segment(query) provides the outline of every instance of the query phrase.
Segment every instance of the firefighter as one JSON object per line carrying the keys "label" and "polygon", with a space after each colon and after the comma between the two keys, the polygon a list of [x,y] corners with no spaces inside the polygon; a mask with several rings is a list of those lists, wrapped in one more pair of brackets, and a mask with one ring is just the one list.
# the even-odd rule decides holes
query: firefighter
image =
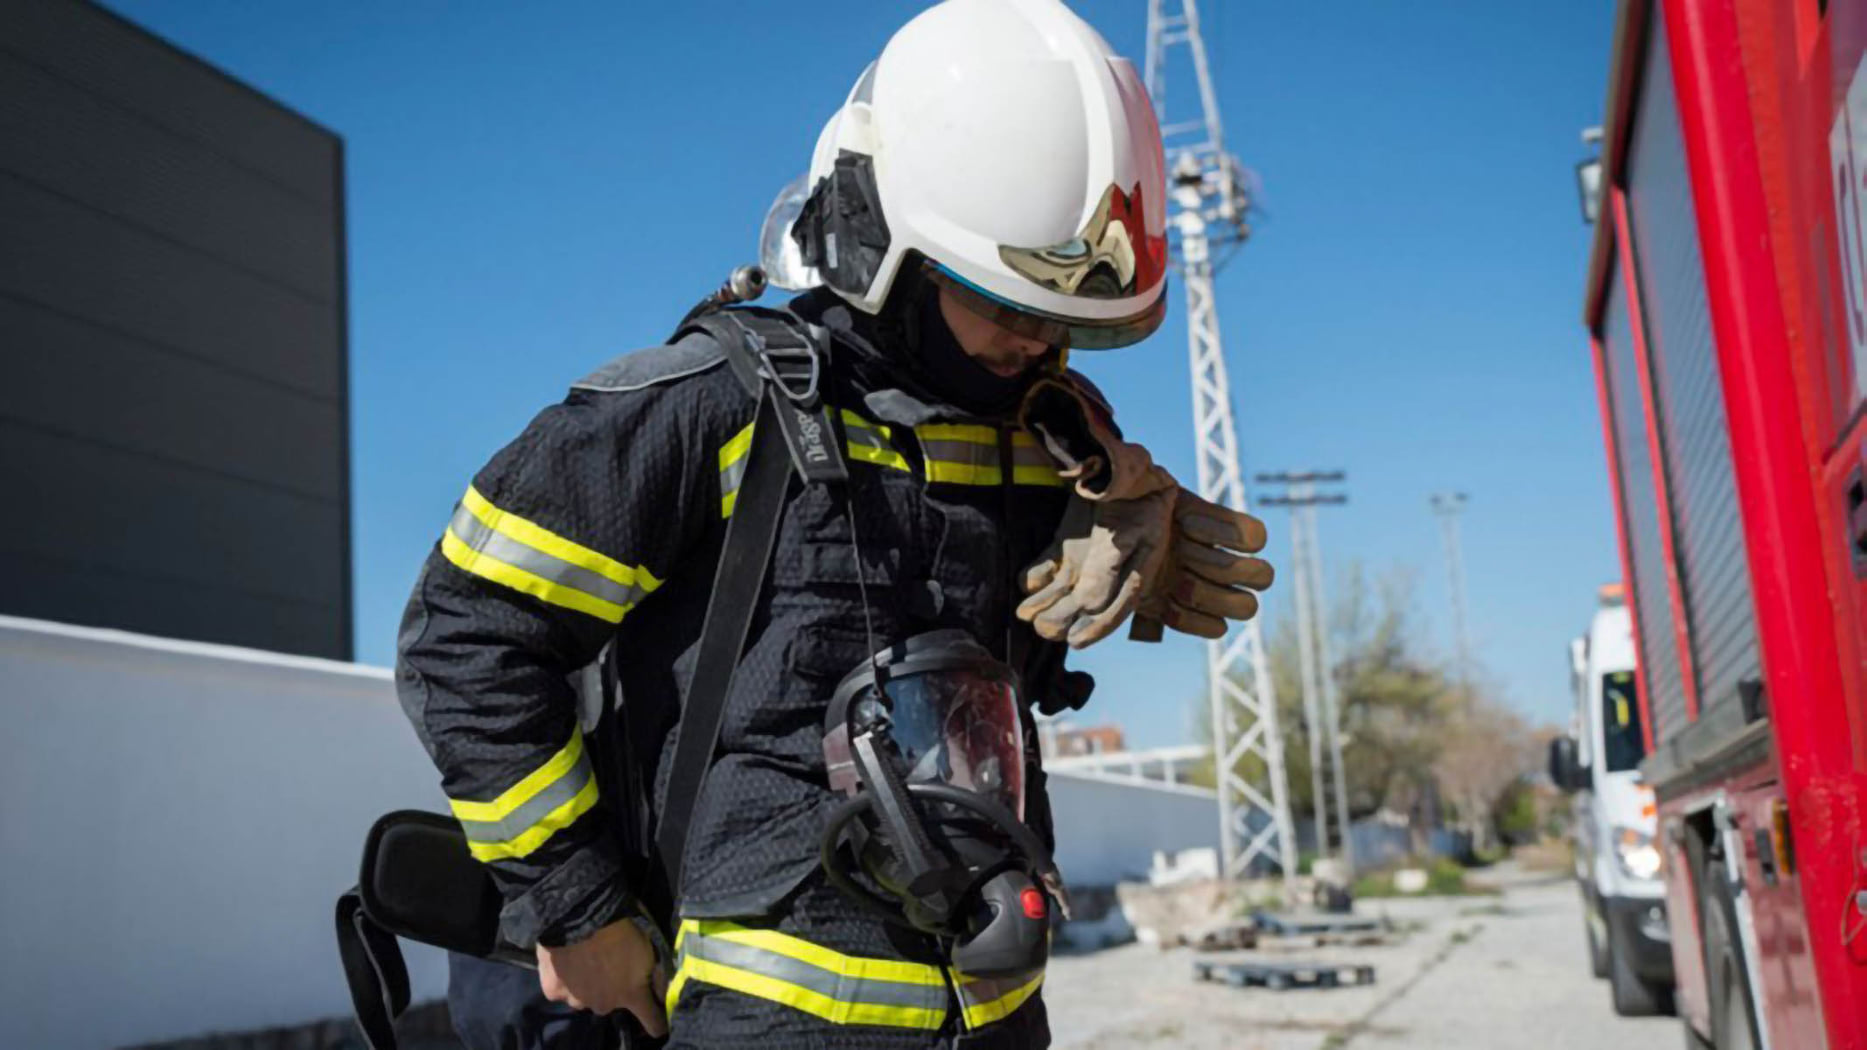
{"label": "firefighter", "polygon": [[[677,886],[664,887],[680,942],[662,937],[641,857],[667,792],[673,739],[753,438],[755,408],[718,339],[691,330],[667,346],[625,354],[574,386],[476,474],[415,585],[400,632],[397,689],[476,857],[488,865],[503,895],[502,936],[537,953],[538,975],[457,957],[450,996],[458,1027],[474,1048],[613,1046],[609,1014],[679,1047],[1047,1045],[1040,962],[1055,867],[1028,708],[1080,704],[1085,684],[1062,668],[1063,651],[1102,640],[1138,608],[1178,629],[1209,636],[1257,609],[1252,591],[1269,584],[1261,524],[1196,501],[1111,428],[1099,397],[1062,364],[1067,350],[1127,346],[1155,330],[1165,308],[1164,176],[1159,129],[1136,70],[1057,0],[948,0],[907,23],[864,74],[819,139],[794,240],[822,283],[788,303],[786,314],[825,345],[820,386],[850,471],[846,486],[791,484],[713,756],[693,806]],[[832,785],[831,742],[876,710],[885,651],[896,653],[895,675],[925,674],[921,722],[897,710],[892,745],[1002,826],[968,838],[1011,879],[1011,911],[1038,922],[1035,965],[1020,970],[973,937],[975,978],[956,963],[954,940],[918,929],[914,901],[893,918],[877,913],[892,879],[923,876],[867,864],[886,834]],[[624,743],[591,747],[573,680],[612,646]]]}

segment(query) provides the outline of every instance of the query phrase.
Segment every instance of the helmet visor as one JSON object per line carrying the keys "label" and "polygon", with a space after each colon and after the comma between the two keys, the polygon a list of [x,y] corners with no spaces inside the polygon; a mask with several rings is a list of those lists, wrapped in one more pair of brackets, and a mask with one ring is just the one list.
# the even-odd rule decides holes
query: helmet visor
{"label": "helmet visor", "polygon": [[1009,680],[968,669],[917,672],[887,681],[884,687],[892,706],[890,735],[907,763],[909,783],[941,782],[989,796],[1023,819],[1023,739],[1015,688]]}
{"label": "helmet visor", "polygon": [[1167,298],[1165,286],[1151,305],[1138,314],[1114,320],[1094,320],[1061,317],[1009,302],[975,286],[938,264],[928,263],[925,271],[928,277],[970,311],[1022,337],[1039,340],[1052,347],[1087,350],[1111,349],[1135,344],[1156,331],[1164,319]]}
{"label": "helmet visor", "polygon": [[800,175],[782,188],[768,210],[760,232],[760,264],[765,271],[770,284],[783,290],[802,291],[821,283],[821,277],[816,270],[803,262],[802,252],[792,235],[793,228],[809,195],[810,186],[807,175]]}

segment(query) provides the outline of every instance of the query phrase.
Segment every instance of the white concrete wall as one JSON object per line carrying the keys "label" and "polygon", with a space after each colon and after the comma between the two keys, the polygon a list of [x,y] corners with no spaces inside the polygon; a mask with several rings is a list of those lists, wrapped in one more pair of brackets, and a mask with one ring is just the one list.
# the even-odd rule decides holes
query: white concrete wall
{"label": "white concrete wall", "polygon": [[[0,616],[0,994],[0,1047],[39,1050],[112,1047],[225,1031],[293,1024],[350,1013],[332,934],[334,899],[356,879],[362,835],[377,815],[394,808],[445,809],[437,778],[395,701],[388,670]],[[1072,884],[1093,885],[1146,875],[1155,852],[1217,845],[1216,803],[1210,792],[1182,785],[1117,783],[1061,772],[1050,775],[1061,868]],[[439,952],[404,943],[416,1000],[445,994],[445,962]]]}
{"label": "white concrete wall", "polygon": [[1057,838],[1057,862],[1067,883],[1078,885],[1110,885],[1126,879],[1145,880],[1156,851],[1174,852],[1195,847],[1219,848],[1219,831],[1216,795],[1211,791],[1189,786],[1104,779],[1054,770],[1047,776]]}
{"label": "white concrete wall", "polygon": [[[334,897],[355,881],[362,837],[378,814],[393,808],[443,809],[437,777],[396,704],[388,670],[0,616],[0,991],[0,1047],[42,1050],[109,1047],[229,1030],[299,1023],[350,1012],[333,941]],[[416,999],[444,994],[446,965],[439,952],[405,945]]]}

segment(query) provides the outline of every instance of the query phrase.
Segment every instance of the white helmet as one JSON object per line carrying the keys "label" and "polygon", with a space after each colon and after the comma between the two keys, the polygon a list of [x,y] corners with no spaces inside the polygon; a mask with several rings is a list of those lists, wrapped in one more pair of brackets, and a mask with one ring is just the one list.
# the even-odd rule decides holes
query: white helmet
{"label": "white helmet", "polygon": [[804,259],[830,287],[864,313],[879,313],[905,267],[917,268],[999,323],[1056,344],[1088,349],[1128,345],[1149,335],[1163,319],[1167,254],[1162,143],[1152,104],[1133,66],[1058,0],[946,0],[917,16],[894,35],[819,137],[808,177],[812,189],[793,230]]}

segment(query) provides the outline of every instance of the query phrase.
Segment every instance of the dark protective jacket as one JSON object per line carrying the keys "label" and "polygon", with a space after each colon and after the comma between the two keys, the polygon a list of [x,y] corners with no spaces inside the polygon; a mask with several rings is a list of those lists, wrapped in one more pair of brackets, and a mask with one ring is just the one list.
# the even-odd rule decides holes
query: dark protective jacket
{"label": "dark protective jacket", "polygon": [[[575,385],[476,475],[422,571],[402,623],[396,681],[403,705],[443,776],[443,787],[476,855],[489,864],[507,899],[503,933],[518,944],[571,942],[628,912],[642,886],[648,829],[661,802],[676,721],[747,450],[755,406],[708,337],[692,334],[673,345],[624,355]],[[792,312],[832,333],[826,399],[837,408],[852,476],[844,491],[792,481],[771,566],[688,839],[678,910],[687,919],[768,917],[816,871],[818,839],[837,797],[827,787],[821,746],[825,707],[835,683],[869,654],[863,601],[880,644],[938,627],[961,626],[1022,669],[1032,698],[1062,687],[1061,647],[1039,642],[1013,616],[1016,573],[1051,541],[1068,492],[1037,445],[1006,421],[970,418],[919,388],[873,322],[820,292],[793,301]],[[617,647],[623,724],[639,782],[616,776],[609,756],[586,750],[573,680],[609,643]],[[1049,838],[1042,778],[1033,752],[1026,818]]]}

